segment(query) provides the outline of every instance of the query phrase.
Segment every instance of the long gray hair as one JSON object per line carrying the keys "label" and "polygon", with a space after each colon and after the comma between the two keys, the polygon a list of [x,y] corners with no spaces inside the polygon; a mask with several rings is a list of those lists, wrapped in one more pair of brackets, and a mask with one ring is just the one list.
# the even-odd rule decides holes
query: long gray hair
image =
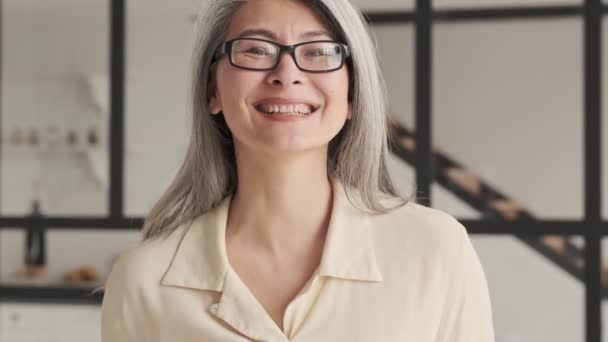
{"label": "long gray hair", "polygon": [[[358,197],[371,214],[383,214],[406,204],[413,196],[406,200],[398,195],[388,173],[388,125],[386,87],[375,52],[376,48],[375,36],[359,11],[347,0],[305,0],[332,28],[338,40],[348,45],[351,50],[351,58],[348,62],[349,76],[349,98],[352,102],[353,110],[352,117],[328,144],[328,176],[340,180],[348,194],[351,189],[356,190]],[[200,10],[195,29],[196,35],[192,57],[191,92],[192,131],[186,155],[176,177],[146,217],[143,228],[143,240],[172,232],[180,225],[215,207],[226,197],[234,193],[237,185],[237,167],[232,136],[222,114],[211,115],[208,109],[210,93],[209,82],[213,76],[212,60],[215,52],[224,40],[233,14],[246,0],[208,0]],[[387,207],[382,204],[380,196],[386,195],[398,199],[398,206]]]}

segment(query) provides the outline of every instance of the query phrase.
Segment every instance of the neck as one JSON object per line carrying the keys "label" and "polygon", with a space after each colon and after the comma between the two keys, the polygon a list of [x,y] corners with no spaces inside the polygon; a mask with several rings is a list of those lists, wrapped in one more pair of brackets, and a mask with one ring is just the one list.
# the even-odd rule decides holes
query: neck
{"label": "neck", "polygon": [[304,250],[324,239],[332,208],[333,196],[332,186],[327,174],[326,152],[302,154],[296,158],[278,160],[264,159],[258,155],[251,159],[237,156],[238,174],[238,186],[229,206],[226,238],[247,241],[247,245],[263,250],[278,258]]}

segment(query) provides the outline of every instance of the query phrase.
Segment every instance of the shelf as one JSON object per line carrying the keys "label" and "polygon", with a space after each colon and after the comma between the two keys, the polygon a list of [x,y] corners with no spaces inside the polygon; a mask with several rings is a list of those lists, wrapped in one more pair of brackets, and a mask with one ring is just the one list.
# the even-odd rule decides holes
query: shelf
{"label": "shelf", "polygon": [[6,278],[0,279],[0,285],[21,286],[39,287],[52,286],[57,286],[75,288],[94,288],[103,285],[102,281],[79,282],[67,282],[59,280],[55,280],[46,278],[33,279],[19,278],[12,277],[14,278]]}
{"label": "shelf", "polygon": [[42,279],[33,280],[17,279],[5,279],[0,282],[0,302],[18,302],[82,304],[101,304],[103,296],[103,290],[94,291],[99,287],[103,285],[102,281],[74,283],[62,282],[54,282]]}
{"label": "shelf", "polygon": [[93,288],[75,287],[51,286],[42,287],[38,286],[15,286],[0,284],[0,303],[5,302],[30,303],[44,303],[67,304],[101,304],[103,297],[103,291],[92,293]]}
{"label": "shelf", "polygon": [[55,229],[64,230],[68,229],[81,230],[85,230],[96,229],[105,231],[116,230],[130,231],[135,230],[141,230],[144,222],[144,217],[132,217],[114,218],[108,215],[104,217],[96,216],[45,216],[38,218],[15,216],[0,215],[0,230],[9,229],[21,230],[33,225],[41,225],[46,227],[47,231]]}
{"label": "shelf", "polygon": [[38,147],[26,146],[18,146],[4,145],[0,150],[3,156],[8,155],[8,156],[19,155],[28,155],[36,153],[41,154],[45,154],[62,153],[66,154],[73,153],[84,153],[88,152],[92,150],[98,149],[98,147],[78,146],[73,146],[69,147],[64,145],[60,146],[52,147],[45,146],[45,147],[36,146]]}

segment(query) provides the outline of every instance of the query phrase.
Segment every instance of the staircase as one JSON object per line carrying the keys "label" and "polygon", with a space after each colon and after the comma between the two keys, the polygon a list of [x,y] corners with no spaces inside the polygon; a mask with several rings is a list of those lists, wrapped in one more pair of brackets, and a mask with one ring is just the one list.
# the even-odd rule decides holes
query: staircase
{"label": "staircase", "polygon": [[[458,198],[482,214],[482,220],[536,220],[534,216],[508,195],[493,188],[476,175],[438,149],[432,149],[431,178]],[[532,236],[514,235],[522,242],[537,252],[548,258],[556,265],[584,283],[584,249],[572,242],[571,238],[559,235]],[[415,161],[416,138],[414,133],[410,130],[396,122],[392,121],[389,125],[390,145],[391,152],[405,162],[414,167]],[[608,299],[608,272],[604,271],[602,277],[603,297]]]}

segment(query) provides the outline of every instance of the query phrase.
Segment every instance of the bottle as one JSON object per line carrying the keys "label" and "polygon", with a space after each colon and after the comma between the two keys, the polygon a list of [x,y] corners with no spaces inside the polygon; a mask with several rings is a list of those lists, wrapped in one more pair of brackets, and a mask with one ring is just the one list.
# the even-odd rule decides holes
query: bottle
{"label": "bottle", "polygon": [[32,146],[37,146],[39,142],[39,138],[37,129],[35,127],[33,128],[32,128],[28,137],[28,143]]}
{"label": "bottle", "polygon": [[35,219],[33,223],[26,227],[26,239],[25,262],[26,266],[40,267],[44,267],[46,262],[46,230],[45,228],[38,219],[42,217],[39,206],[39,200],[35,199],[32,204],[32,211],[28,218]]}
{"label": "bottle", "polygon": [[89,129],[88,136],[88,142],[91,147],[96,147],[97,144],[99,139],[96,131],[94,127],[90,127]]}

